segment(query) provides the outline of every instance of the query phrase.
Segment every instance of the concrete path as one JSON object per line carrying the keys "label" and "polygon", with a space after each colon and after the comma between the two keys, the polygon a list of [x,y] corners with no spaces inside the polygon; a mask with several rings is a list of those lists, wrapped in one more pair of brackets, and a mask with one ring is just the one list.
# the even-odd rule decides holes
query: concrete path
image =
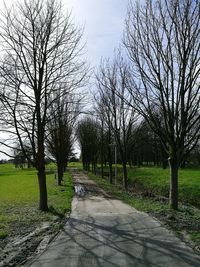
{"label": "concrete path", "polygon": [[79,186],[75,188],[80,194],[73,199],[71,216],[64,229],[51,244],[45,252],[29,266],[36,267],[55,267],[79,267],[77,266],[93,267],[100,266],[105,267],[110,266],[115,267],[119,266],[124,267],[132,266],[137,267],[141,266],[168,267],[183,267],[200,266],[200,259],[193,251],[166,229],[157,221],[146,214],[136,210],[118,200],[111,199],[100,189],[84,174],[76,171],[74,175],[75,184]]}

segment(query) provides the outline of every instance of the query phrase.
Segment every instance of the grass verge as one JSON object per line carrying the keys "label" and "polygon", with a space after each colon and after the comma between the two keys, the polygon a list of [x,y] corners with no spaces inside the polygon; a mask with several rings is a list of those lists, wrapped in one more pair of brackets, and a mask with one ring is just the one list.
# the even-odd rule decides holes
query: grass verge
{"label": "grass verge", "polygon": [[[129,181],[130,185],[141,187],[145,190],[152,194],[168,197],[170,184],[169,183],[169,170],[168,168],[164,170],[158,167],[142,167],[140,168],[136,168],[134,169],[128,168],[128,173]],[[193,205],[200,208],[200,168],[192,169],[179,169],[179,200],[184,203]],[[122,177],[122,171],[121,174]]]}
{"label": "grass verge", "polygon": [[48,196],[49,212],[42,212],[38,210],[38,204],[39,196],[37,178],[35,169],[15,169],[13,165],[9,164],[0,165],[0,238],[1,240],[8,236],[19,234],[25,234],[33,229],[41,223],[41,222],[54,220],[56,215],[63,218],[66,213],[71,210],[71,203],[73,195],[73,189],[72,178],[69,173],[65,173],[64,178],[63,186],[57,186],[53,172],[47,175],[47,184]]}

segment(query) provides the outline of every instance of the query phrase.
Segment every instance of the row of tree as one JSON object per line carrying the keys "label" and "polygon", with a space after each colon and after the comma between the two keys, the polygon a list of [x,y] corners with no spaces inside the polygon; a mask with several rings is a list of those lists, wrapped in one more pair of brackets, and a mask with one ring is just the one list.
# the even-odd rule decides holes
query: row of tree
{"label": "row of tree", "polygon": [[[183,1],[173,0],[146,0],[144,4],[130,2],[126,20],[123,44],[125,51],[119,53],[114,60],[103,60],[96,74],[97,87],[95,111],[99,121],[95,129],[102,129],[98,139],[107,139],[108,161],[110,167],[112,159],[109,155],[112,145],[117,146],[123,168],[123,178],[124,186],[127,190],[127,162],[132,158],[134,163],[134,156],[137,152],[134,146],[138,146],[135,130],[139,127],[142,131],[141,140],[145,130],[147,135],[151,132],[150,137],[154,139],[148,142],[155,142],[160,148],[156,153],[164,161],[168,158],[170,170],[170,204],[173,209],[178,209],[178,168],[183,165],[191,151],[196,148],[200,138],[200,10],[200,4],[198,0],[187,0]],[[90,154],[91,158],[86,155],[82,129],[88,120],[79,125],[79,136],[85,167],[91,161],[95,165],[94,151]],[[97,138],[90,138],[96,148]],[[142,150],[140,150],[140,161],[142,162]],[[101,144],[102,151],[106,148]],[[128,56],[122,56],[126,51]]]}
{"label": "row of tree", "polygon": [[49,156],[56,160],[58,168],[59,185],[61,181],[64,167],[71,151],[71,140],[73,137],[73,126],[76,120],[80,106],[79,104],[81,99],[78,91],[85,83],[86,79],[87,69],[85,61],[81,59],[81,55],[83,47],[81,43],[82,31],[74,24],[70,13],[63,12],[60,1],[54,0],[24,0],[17,5],[9,7],[5,7],[0,19],[0,42],[1,52],[0,75],[0,102],[1,114],[0,118],[1,130],[6,136],[5,140],[1,140],[1,152],[10,156],[9,149],[13,150],[19,143],[19,149],[17,148],[31,165],[37,169],[40,197],[39,204],[39,208],[44,211],[48,210],[45,164],[45,157]]}
{"label": "row of tree", "polygon": [[[69,161],[74,155],[73,150],[73,146],[75,142],[75,132],[74,130],[78,116],[80,113],[80,103],[81,99],[76,97],[72,94],[68,95],[66,93],[65,97],[60,98],[56,99],[55,103],[51,106],[51,117],[47,124],[45,139],[45,163],[55,162],[57,166],[57,175],[58,185],[61,185],[63,178],[63,174]],[[23,143],[24,152],[21,148],[20,144],[18,142],[14,149],[14,153],[12,162],[14,163],[16,168],[22,168],[26,166],[29,168],[31,167],[35,167],[33,159],[33,151],[30,143]]]}
{"label": "row of tree", "polygon": [[[116,146],[117,158],[117,163],[122,164],[121,154],[115,141],[114,133],[111,131],[109,135],[109,129],[104,122],[102,125],[98,117],[87,116],[78,122],[77,135],[81,149],[81,157],[83,164],[83,169],[87,171],[91,171],[97,174],[101,169],[101,176],[107,175],[107,167],[109,167],[109,175],[110,181],[112,184],[114,175],[113,170],[113,165],[115,162],[115,148]],[[151,129],[146,121],[142,120],[137,122],[132,128],[129,138],[127,149],[127,164],[130,168],[134,167],[149,166],[158,166],[164,169],[168,168],[168,156],[159,138]],[[180,167],[182,168],[189,167],[196,167],[200,166],[200,144],[197,144],[196,146],[182,163]],[[101,168],[98,168],[100,164]]]}

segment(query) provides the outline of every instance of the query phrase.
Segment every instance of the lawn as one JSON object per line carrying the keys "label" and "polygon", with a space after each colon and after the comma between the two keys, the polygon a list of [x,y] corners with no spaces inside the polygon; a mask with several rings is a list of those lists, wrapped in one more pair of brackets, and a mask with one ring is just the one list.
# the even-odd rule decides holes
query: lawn
{"label": "lawn", "polygon": [[[154,194],[163,196],[168,197],[169,193],[169,169],[164,170],[161,168],[152,167],[148,168],[143,167],[139,168],[133,169],[128,169],[128,175],[130,184],[140,186],[149,192]],[[179,172],[179,200],[182,202],[191,204],[200,207],[200,169],[181,169]]]}
{"label": "lawn", "polygon": [[68,211],[71,209],[71,202],[73,195],[72,177],[69,173],[65,173],[63,186],[61,187],[57,186],[56,184],[54,172],[56,167],[52,165],[47,167],[47,179],[48,201],[50,211],[46,213],[38,210],[38,203],[39,197],[37,176],[35,169],[17,169],[11,164],[2,164],[0,167],[0,238],[4,238],[8,235],[12,235],[17,227],[25,231],[27,226],[34,226],[43,221],[51,221],[57,215],[61,217]]}
{"label": "lawn", "polygon": [[83,165],[82,162],[71,162],[67,165],[71,168],[74,168],[83,169]]}

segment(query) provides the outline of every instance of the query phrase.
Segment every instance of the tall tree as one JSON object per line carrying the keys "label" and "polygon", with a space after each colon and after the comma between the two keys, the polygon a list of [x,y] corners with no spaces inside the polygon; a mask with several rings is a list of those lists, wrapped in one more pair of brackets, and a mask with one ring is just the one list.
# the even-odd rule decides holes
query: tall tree
{"label": "tall tree", "polygon": [[101,146],[100,144],[101,150],[101,160],[100,158],[101,164],[101,173],[102,179],[104,176],[104,171],[103,164],[108,162],[109,168],[109,180],[112,185],[113,182],[113,172],[112,168],[113,162],[113,148],[112,144],[113,144],[115,140],[114,140],[112,131],[111,126],[108,122],[111,120],[110,116],[111,116],[109,112],[105,113],[105,107],[103,98],[99,97],[99,96],[96,91],[94,96],[95,106],[95,112],[100,123],[101,127],[100,126],[101,136]]}
{"label": "tall tree", "polygon": [[84,170],[90,171],[90,166],[92,163],[92,171],[96,174],[97,162],[99,156],[101,135],[100,130],[101,126],[99,124],[96,120],[90,117],[85,117],[79,122],[77,130],[77,137],[80,144],[81,149],[81,153],[83,165]]}
{"label": "tall tree", "polygon": [[73,129],[75,128],[76,121],[80,111],[80,98],[75,97],[74,93],[70,92],[70,93],[65,95],[65,96],[58,99],[53,103],[49,116],[49,121],[47,127],[48,135],[46,139],[47,149],[52,159],[56,162],[58,175],[58,185],[61,185],[61,181],[63,180],[63,175],[66,165],[69,160],[69,158],[72,154],[73,147],[74,141],[74,133]]}
{"label": "tall tree", "polygon": [[[114,145],[118,147],[119,153],[120,154],[123,168],[123,182],[126,190],[128,185],[127,172],[127,160],[128,141],[130,137],[132,130],[133,124],[137,121],[137,117],[134,107],[133,109],[134,104],[132,95],[127,94],[127,80],[129,76],[129,68],[125,63],[121,55],[118,55],[111,64],[109,60],[105,60],[101,65],[98,74],[96,75],[98,92],[99,94],[99,100],[98,105],[103,109],[105,120],[109,128],[112,132],[114,136]],[[125,102],[127,101],[132,104],[132,108]]]}
{"label": "tall tree", "polygon": [[[29,162],[25,156],[25,155],[21,149],[21,147],[19,143],[17,143],[13,151],[14,156],[13,157],[13,163],[15,164],[15,168],[23,168],[23,166],[27,163],[28,168],[32,167],[31,166],[30,162]],[[26,144],[23,144],[24,150],[25,150],[27,155],[28,155],[28,158],[31,158],[32,157],[32,153],[30,145]]]}
{"label": "tall tree", "polygon": [[128,91],[134,96],[137,101],[137,110],[142,114],[153,130],[160,138],[165,149],[169,157],[169,163],[171,172],[170,179],[170,206],[174,209],[178,209],[178,170],[181,163],[187,155],[196,145],[200,136],[200,88],[199,84],[200,66],[200,4],[198,0],[187,0],[183,1],[175,0],[146,0],[144,6],[139,3],[129,5],[128,14],[126,21],[124,44],[127,49],[132,65],[132,74],[133,78]]}
{"label": "tall tree", "polygon": [[[82,31],[77,28],[71,19],[70,13],[64,15],[60,2],[55,0],[25,0],[9,9],[5,9],[4,13],[1,17],[0,31],[2,63],[0,64],[1,84],[1,92],[0,99],[4,107],[4,116],[1,122],[8,127],[3,130],[12,135],[15,135],[18,139],[24,154],[28,159],[36,168],[38,172],[39,192],[40,192],[39,209],[44,211],[48,210],[46,181],[45,168],[45,134],[48,110],[56,99],[52,98],[52,93],[57,98],[65,94],[68,84],[81,82],[84,78],[86,72],[82,72],[84,68],[84,62],[79,60],[81,49],[80,43],[82,35]],[[24,148],[24,140],[31,144],[33,154],[33,158],[29,158]]]}

